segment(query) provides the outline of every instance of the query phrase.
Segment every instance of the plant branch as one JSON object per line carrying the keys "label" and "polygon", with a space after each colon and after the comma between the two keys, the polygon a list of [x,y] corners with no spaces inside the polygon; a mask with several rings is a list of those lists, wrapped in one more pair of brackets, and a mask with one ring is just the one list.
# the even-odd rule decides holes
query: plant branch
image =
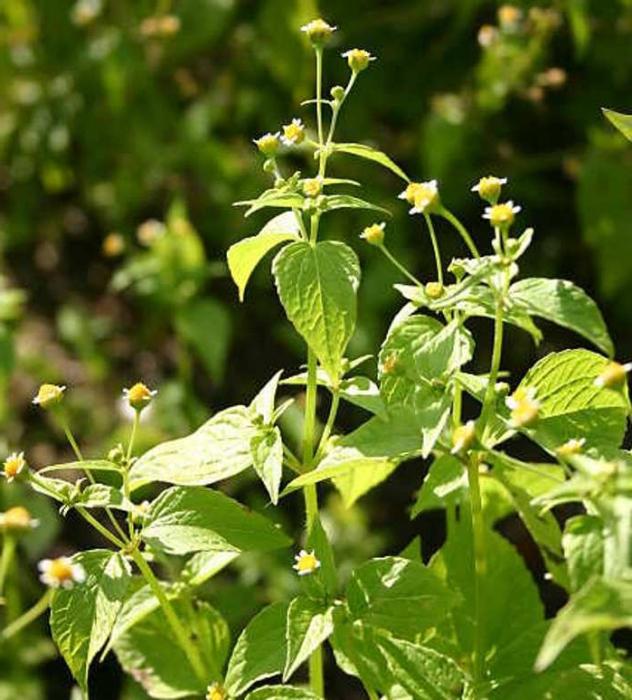
{"label": "plant branch", "polygon": [[28,610],[15,620],[4,628],[0,634],[0,640],[5,641],[9,639],[17,634],[45,613],[49,606],[52,598],[53,593],[53,589],[47,589],[43,596]]}

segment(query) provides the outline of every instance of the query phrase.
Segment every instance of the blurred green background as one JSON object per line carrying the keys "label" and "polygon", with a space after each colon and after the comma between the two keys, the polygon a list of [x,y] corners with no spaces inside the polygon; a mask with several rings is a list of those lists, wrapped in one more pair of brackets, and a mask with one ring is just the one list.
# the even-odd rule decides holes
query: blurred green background
{"label": "blurred green background", "polygon": [[[285,320],[270,281],[269,262],[259,268],[241,306],[225,265],[225,249],[239,238],[256,233],[266,219],[261,213],[246,221],[231,202],[254,196],[269,183],[251,139],[298,116],[311,120],[310,108],[297,106],[312,95],[312,53],[297,28],[319,14],[340,27],[325,63],[327,88],[345,81],[348,69],[339,52],[358,46],[379,57],[361,77],[340,121],[339,140],[368,142],[389,153],[415,179],[438,178],[444,202],[466,222],[483,248],[489,236],[480,201],[468,190],[481,175],[508,176],[508,194],[523,207],[519,223],[536,227],[535,241],[523,272],[571,278],[599,300],[622,359],[630,359],[632,331],[632,151],[601,115],[600,106],[632,112],[632,2],[628,0],[565,0],[504,5],[486,0],[369,0],[344,2],[301,0],[4,0],[0,1],[0,446],[2,453],[23,448],[34,467],[71,459],[62,437],[30,403],[38,385],[45,380],[67,385],[73,427],[89,454],[101,454],[126,437],[129,426],[120,403],[121,389],[140,379],[160,392],[140,435],[144,446],[187,432],[221,407],[246,402],[279,367],[297,368],[305,352]],[[426,517],[409,524],[402,514],[422,480],[423,468],[414,463],[399,469],[377,495],[371,494],[345,513],[333,493],[322,493],[341,559],[358,560],[377,552],[398,550],[420,531],[428,548],[441,536],[441,520]],[[328,217],[324,235],[348,240],[360,253],[364,267],[358,327],[349,354],[375,353],[400,302],[392,287],[398,274],[356,238],[372,217],[355,213]],[[419,224],[395,198],[402,186],[391,173],[342,158],[334,163],[335,175],[363,180],[370,196],[394,213],[388,228],[389,245],[422,280],[432,278],[432,252]],[[28,645],[0,650],[0,699],[69,698],[71,683],[44,637],[33,633]],[[285,596],[294,584],[283,552],[274,561],[249,559],[209,588],[209,595],[237,629],[264,600]],[[65,525],[46,505],[27,497],[45,524],[23,550],[18,606],[38,594],[33,563],[44,553],[69,551],[96,543],[71,517]],[[579,340],[548,327],[549,337],[537,349],[521,331],[511,331],[504,363],[518,374],[542,354]],[[95,674],[95,698],[143,697],[122,684],[114,661]],[[254,506],[265,507],[263,491],[246,477],[226,488]],[[450,227],[439,224],[445,258],[464,253]],[[355,684],[337,676],[330,681],[332,697],[357,698]],[[287,513],[276,515],[290,528],[300,526],[300,502],[288,498]],[[284,425],[290,437],[300,430],[300,398]],[[0,486],[0,509],[23,496]],[[348,429],[364,418],[350,409],[341,416]],[[298,156],[289,165],[306,172],[311,163]],[[482,341],[479,364],[486,367],[488,346]]]}

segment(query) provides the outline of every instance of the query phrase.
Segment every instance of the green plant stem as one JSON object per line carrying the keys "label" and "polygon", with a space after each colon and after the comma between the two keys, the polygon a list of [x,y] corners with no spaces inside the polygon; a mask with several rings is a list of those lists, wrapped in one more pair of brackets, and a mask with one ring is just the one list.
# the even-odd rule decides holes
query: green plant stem
{"label": "green plant stem", "polygon": [[475,620],[475,630],[473,668],[473,676],[476,685],[484,679],[485,628],[486,624],[484,587],[487,568],[485,534],[485,525],[483,517],[479,477],[479,462],[475,457],[471,457],[467,466],[470,495],[470,504],[472,523],[474,551]]}
{"label": "green plant stem", "polygon": [[[317,384],[317,359],[314,352],[308,347],[308,369],[303,436],[303,471],[310,471],[314,450],[314,445],[316,414]],[[308,532],[318,514],[318,507],[316,485],[312,484],[303,487],[306,511],[306,523]]]}
{"label": "green plant stem", "polygon": [[340,394],[338,390],[333,390],[332,399],[329,414],[324,428],[320,438],[319,445],[316,451],[315,462],[317,463],[320,459],[326,447],[326,444],[332,432],[337,415],[340,402]]}
{"label": "green plant stem", "polygon": [[206,672],[198,649],[195,645],[179,619],[176,612],[155,575],[139,551],[135,549],[130,553],[136,565],[159,602],[167,620],[180,646],[184,652],[201,684],[207,685],[210,677]]}
{"label": "green plant stem", "polygon": [[106,539],[120,549],[124,549],[128,543],[123,532],[123,539],[120,539],[105,527],[93,516],[85,509],[77,506],[76,511]]}
{"label": "green plant stem", "polygon": [[4,628],[0,634],[0,640],[5,641],[17,634],[45,613],[49,606],[52,598],[53,592],[50,588],[44,594],[30,609],[25,612],[18,618]]}
{"label": "green plant stem", "polygon": [[126,460],[129,466],[132,455],[137,432],[140,420],[140,411],[136,410],[134,412],[134,417],[129,441],[126,456]]}
{"label": "green plant stem", "polygon": [[440,213],[441,216],[451,223],[460,235],[474,258],[480,258],[480,253],[467,230],[454,214],[444,207],[442,207]]}
{"label": "green plant stem", "polygon": [[324,134],[323,133],[322,105],[322,77],[323,55],[322,47],[318,47],[315,49],[316,59],[316,101],[317,124],[319,145],[322,147]]}
{"label": "green plant stem", "polygon": [[443,269],[439,246],[436,234],[432,220],[428,214],[424,213],[424,217],[427,225],[434,253],[437,277],[437,281],[443,286]]}
{"label": "green plant stem", "polygon": [[7,533],[5,533],[2,551],[0,558],[0,599],[3,597],[4,589],[9,571],[14,558],[16,547],[16,541],[14,537]]}
{"label": "green plant stem", "polygon": [[386,257],[400,272],[417,286],[423,286],[421,282],[410,273],[389,251],[384,244],[380,244],[379,248]]}

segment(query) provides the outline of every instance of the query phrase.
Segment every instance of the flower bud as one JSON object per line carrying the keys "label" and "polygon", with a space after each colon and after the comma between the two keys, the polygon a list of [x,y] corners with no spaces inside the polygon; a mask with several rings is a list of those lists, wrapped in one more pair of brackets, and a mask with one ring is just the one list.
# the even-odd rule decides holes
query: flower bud
{"label": "flower bud", "polygon": [[471,420],[466,423],[455,428],[452,434],[452,446],[451,454],[461,454],[468,451],[474,443],[476,439],[476,430],[474,421]]}
{"label": "flower bud", "polygon": [[332,87],[330,93],[333,99],[339,102],[344,98],[345,94],[345,90],[341,85],[337,85]]}
{"label": "flower bud", "polygon": [[497,202],[503,185],[507,183],[507,178],[500,178],[493,176],[487,176],[480,179],[477,184],[472,187],[471,191],[478,193],[481,198],[493,205]]}
{"label": "flower bud", "polygon": [[40,386],[37,394],[33,400],[32,403],[39,406],[44,409],[51,408],[61,403],[66,387],[64,386],[49,384],[44,384]]}
{"label": "flower bud", "polygon": [[443,295],[444,291],[444,287],[442,283],[435,281],[433,282],[428,282],[425,286],[425,292],[427,296],[431,299],[438,299]]}
{"label": "flower bud", "polygon": [[604,368],[598,377],[594,380],[594,385],[599,388],[616,388],[620,386],[624,383],[627,374],[632,368],[632,363],[621,364],[611,360]]}
{"label": "flower bud", "polygon": [[128,389],[124,389],[123,393],[129,404],[135,411],[140,411],[148,405],[157,393],[157,390],[150,390],[143,382],[138,382]]}
{"label": "flower bud", "polygon": [[102,244],[102,251],[104,256],[111,258],[116,257],[122,254],[125,248],[125,240],[121,234],[115,232],[111,232],[105,237]]}
{"label": "flower bud", "polygon": [[108,453],[107,460],[120,465],[125,461],[125,451],[122,445],[120,443],[112,448]]}
{"label": "flower bud", "polygon": [[301,31],[305,33],[314,47],[320,48],[328,42],[335,31],[336,31],[337,27],[329,25],[327,22],[320,18],[311,21],[302,27],[301,26]]}
{"label": "flower bud", "polygon": [[399,198],[406,200],[409,204],[413,205],[409,212],[410,214],[423,213],[431,213],[437,211],[440,206],[440,201],[437,180],[422,182],[411,182],[404,191],[400,193]]}
{"label": "flower bud", "polygon": [[262,154],[268,157],[274,157],[278,151],[280,146],[279,134],[278,132],[273,134],[269,132],[259,138],[254,140],[253,142]]}
{"label": "flower bud", "polygon": [[349,50],[342,54],[343,57],[347,59],[348,64],[353,73],[358,73],[366,69],[371,61],[377,60],[369,52],[363,49],[356,49],[358,48]]}
{"label": "flower bud", "polygon": [[317,197],[322,191],[322,180],[319,178],[311,178],[303,181],[303,191],[306,196],[313,197]]}
{"label": "flower bud", "polygon": [[366,227],[360,235],[361,238],[367,241],[370,245],[381,246],[384,242],[385,235],[384,231],[385,227],[385,222],[380,223],[374,223],[373,225]]}
{"label": "flower bud", "polygon": [[276,170],[276,166],[273,158],[269,158],[264,161],[263,168],[264,172],[271,174],[274,174]]}

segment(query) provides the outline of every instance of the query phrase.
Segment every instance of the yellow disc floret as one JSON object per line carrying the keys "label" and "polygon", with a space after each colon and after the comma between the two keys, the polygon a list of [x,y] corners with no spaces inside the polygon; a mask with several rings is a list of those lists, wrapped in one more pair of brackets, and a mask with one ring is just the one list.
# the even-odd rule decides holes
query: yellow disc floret
{"label": "yellow disc floret", "polygon": [[279,132],[273,134],[268,132],[259,138],[254,140],[254,143],[262,154],[268,157],[274,157],[279,149],[280,143]]}
{"label": "yellow disc floret", "polygon": [[40,386],[37,394],[33,400],[33,404],[38,405],[44,409],[52,407],[58,404],[62,401],[66,387],[64,386],[49,384],[44,384]]}
{"label": "yellow disc floret", "polygon": [[17,533],[24,532],[33,529],[39,525],[39,521],[33,518],[28,510],[22,506],[15,506],[0,514],[0,529],[6,532]]}
{"label": "yellow disc floret", "polygon": [[404,191],[400,193],[399,198],[404,199],[412,206],[409,213],[413,214],[422,213],[430,213],[438,209],[440,202],[437,180],[422,182],[411,182]]}
{"label": "yellow disc floret", "polygon": [[501,191],[502,186],[507,183],[507,178],[500,178],[493,176],[487,176],[481,178],[476,185],[474,185],[470,191],[477,192],[482,199],[492,204],[496,204]]}
{"label": "yellow disc floret", "polygon": [[494,205],[486,208],[482,217],[489,220],[491,225],[496,228],[506,229],[510,227],[514,221],[516,214],[522,210],[520,206],[514,205],[513,201],[509,200],[507,202]]}
{"label": "yellow disc floret", "polygon": [[586,442],[585,438],[572,438],[557,448],[556,453],[559,457],[564,458],[572,457],[581,453]]}
{"label": "yellow disc floret", "polygon": [[40,580],[46,585],[52,588],[63,588],[70,589],[77,583],[81,583],[85,581],[86,575],[84,568],[79,564],[75,563],[69,557],[62,557],[52,560],[48,559],[41,561],[38,565],[40,572]]}
{"label": "yellow disc floret", "polygon": [[602,388],[615,388],[620,386],[624,383],[626,376],[632,368],[632,363],[621,364],[615,361],[610,361],[604,368],[598,377],[594,381],[595,386]]}
{"label": "yellow disc floret", "polygon": [[24,452],[19,452],[21,453],[14,452],[5,459],[3,467],[3,474],[7,481],[11,482],[22,474],[27,469],[27,464],[24,458]]}
{"label": "yellow disc floret", "polygon": [[143,382],[138,382],[128,389],[124,389],[123,393],[130,406],[136,410],[139,411],[149,404],[158,391],[154,390],[150,390]]}
{"label": "yellow disc floret", "polygon": [[332,35],[336,31],[337,27],[331,25],[319,17],[318,19],[313,20],[301,27],[301,31],[305,33],[311,42],[316,47],[321,47],[328,42]]}
{"label": "yellow disc floret", "polygon": [[511,410],[511,423],[512,427],[519,428],[526,427],[534,422],[538,417],[540,408],[540,404],[536,399],[536,390],[532,387],[519,387],[511,396],[506,398],[506,404]]}
{"label": "yellow disc floret", "polygon": [[366,69],[371,61],[377,60],[369,52],[363,49],[359,49],[355,48],[347,51],[341,55],[346,58],[350,68],[354,73],[358,73]]}
{"label": "yellow disc floret", "polygon": [[385,236],[385,222],[380,223],[374,223],[373,225],[366,227],[360,235],[361,238],[371,245],[380,246],[383,244]]}
{"label": "yellow disc floret", "polygon": [[295,557],[295,564],[292,566],[299,576],[308,575],[314,573],[321,565],[320,561],[316,558],[314,550],[310,552],[302,549]]}
{"label": "yellow disc floret", "polygon": [[213,683],[208,687],[206,696],[206,700],[224,700],[228,697],[227,692],[219,683]]}
{"label": "yellow disc floret", "polygon": [[305,135],[305,127],[300,118],[294,118],[291,123],[283,126],[283,135],[282,140],[285,145],[297,145],[303,142]]}
{"label": "yellow disc floret", "polygon": [[476,437],[476,432],[474,420],[471,420],[466,423],[455,428],[452,434],[452,454],[461,454],[467,451],[474,444]]}

